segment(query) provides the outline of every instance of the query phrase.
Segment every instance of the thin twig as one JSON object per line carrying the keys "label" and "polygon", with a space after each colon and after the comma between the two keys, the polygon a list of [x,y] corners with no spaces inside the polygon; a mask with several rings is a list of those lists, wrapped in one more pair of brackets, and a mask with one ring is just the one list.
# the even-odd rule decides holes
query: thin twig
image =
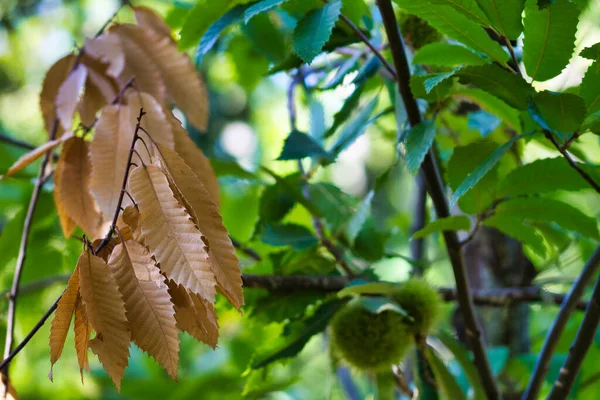
{"label": "thin twig", "polygon": [[239,241],[237,239],[231,238],[232,243],[235,248],[257,262],[262,261],[262,259],[261,255],[254,250],[245,246]]}
{"label": "thin twig", "polygon": [[[411,235],[420,230],[425,226],[427,214],[426,201],[427,203],[427,195],[425,179],[421,171],[416,178],[416,191],[414,210],[414,219],[410,231]],[[413,274],[418,275],[422,275],[424,267],[422,266],[426,265],[425,256],[425,238],[419,238],[417,239],[413,239],[410,244],[411,259],[422,265],[418,268],[413,268]]]}
{"label": "thin twig", "polygon": [[585,357],[594,341],[596,335],[596,331],[600,322],[600,276],[596,282],[590,302],[578,330],[576,337],[569,350],[567,358],[559,371],[559,375],[555,382],[547,399],[550,400],[562,400],[567,398],[574,383]]}
{"label": "thin twig", "polygon": [[[457,235],[455,231],[446,231],[444,234],[447,250],[453,269],[458,297],[459,308],[463,315],[465,323],[468,342],[474,355],[474,362],[481,376],[483,385],[489,400],[499,399],[501,396],[490,365],[485,346],[476,317],[474,304],[464,262]],[[410,89],[410,70],[404,47],[392,5],[390,0],[376,0],[379,8],[388,39],[398,77],[397,81],[409,122],[411,126],[415,126],[422,122],[417,103]],[[426,180],[429,193],[438,217],[443,218],[450,216],[448,203],[436,161],[430,150],[425,158],[421,168]]]}
{"label": "thin twig", "polygon": [[561,336],[572,314],[584,293],[584,290],[595,275],[600,265],[600,247],[599,245],[586,263],[577,279],[564,299],[559,312],[548,333],[532,374],[527,388],[522,400],[535,400],[537,399],[545,377],[548,371],[550,362],[555,351]]}
{"label": "thin twig", "polygon": [[544,131],[546,138],[549,139],[554,146],[563,156],[569,164],[582,178],[586,180],[589,184],[596,192],[600,194],[600,185],[577,164],[572,158],[566,149],[559,144],[554,137],[551,132]]}
{"label": "thin twig", "polygon": [[510,55],[512,60],[514,64],[514,69],[517,74],[521,77],[522,77],[522,73],[519,66],[517,59],[515,55],[514,49],[509,39],[505,37],[504,36],[505,43]]}
{"label": "thin twig", "polygon": [[27,142],[11,137],[11,136],[0,133],[0,141],[9,144],[13,146],[18,147],[29,150],[31,150],[35,149],[35,146]]}

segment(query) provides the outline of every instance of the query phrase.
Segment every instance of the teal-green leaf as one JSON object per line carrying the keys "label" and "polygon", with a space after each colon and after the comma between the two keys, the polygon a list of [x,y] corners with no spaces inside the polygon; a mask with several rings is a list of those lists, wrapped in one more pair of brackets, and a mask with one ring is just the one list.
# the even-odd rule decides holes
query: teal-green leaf
{"label": "teal-green leaf", "polygon": [[540,234],[533,226],[525,221],[521,218],[513,216],[500,214],[496,214],[486,219],[483,223],[483,225],[493,227],[531,247],[540,257],[545,258],[546,254],[546,248],[543,237]]}
{"label": "teal-green leaf", "polygon": [[277,63],[281,62],[288,56],[289,52],[288,46],[284,33],[271,19],[270,15],[265,13],[257,15],[244,25],[242,25],[242,30],[248,37],[257,51],[266,57],[270,62]]}
{"label": "teal-green leaf", "polygon": [[201,64],[204,55],[210,51],[223,31],[231,25],[239,23],[242,19],[245,8],[244,6],[236,6],[223,15],[208,27],[201,37],[196,51],[195,60],[197,65]]}
{"label": "teal-green leaf", "polygon": [[524,137],[531,135],[533,133],[526,133],[514,137],[498,148],[475,169],[465,179],[456,189],[450,202],[451,208],[455,205],[459,198],[469,191],[474,186],[491,170],[502,157],[512,146],[516,141]]}
{"label": "teal-green leaf", "polygon": [[197,43],[203,36],[209,27],[220,19],[229,10],[236,5],[249,2],[246,0],[222,0],[218,1],[210,0],[199,0],[188,14],[183,24],[180,34],[179,48],[185,49],[190,47]]}
{"label": "teal-green leaf", "polygon": [[359,301],[362,307],[368,311],[374,314],[379,314],[386,311],[391,311],[399,314],[411,320],[415,320],[411,316],[390,297],[388,296],[367,296],[363,297],[361,296]]}
{"label": "teal-green leaf", "polygon": [[346,228],[346,235],[350,243],[353,244],[357,236],[361,230],[367,220],[369,216],[375,191],[370,191],[357,208],[348,222]]}
{"label": "teal-green leaf", "polygon": [[303,226],[295,224],[282,224],[270,225],[265,226],[261,238],[263,242],[273,246],[290,246],[297,250],[303,250],[312,246],[319,242],[309,229]]}
{"label": "teal-green leaf", "polygon": [[464,44],[475,51],[489,55],[493,60],[505,65],[508,58],[508,55],[497,42],[493,41],[483,29],[476,23],[466,17],[451,7],[442,5],[433,5],[430,1],[398,0],[394,0],[398,5],[408,13],[416,15],[425,20],[433,27],[441,33],[446,35]]}
{"label": "teal-green leaf", "polygon": [[[441,79],[429,92],[426,90],[425,83],[435,75],[432,74],[424,75],[412,74],[410,81],[411,90],[415,98],[423,99],[430,103],[439,103],[447,96],[452,86],[452,79]],[[405,109],[400,106],[401,111]]]}
{"label": "teal-green leaf", "polygon": [[456,400],[466,400],[467,397],[453,375],[449,370],[445,363],[438,354],[434,348],[428,345],[426,352],[426,357],[433,371],[436,380],[441,390],[445,394],[444,398]]}
{"label": "teal-green leaf", "polygon": [[566,203],[553,199],[541,197],[534,197],[532,198],[514,198],[498,204],[496,211],[497,215],[516,217],[533,222],[554,222],[564,229],[578,233],[587,238],[598,240],[600,239],[596,219],[588,216],[578,209]]}
{"label": "teal-green leaf", "polygon": [[464,216],[451,216],[444,218],[440,218],[429,223],[422,229],[416,232],[412,235],[412,239],[416,239],[423,238],[431,234],[436,232],[449,231],[459,231],[457,230],[469,231],[471,228],[471,223],[468,217]]}
{"label": "teal-green leaf", "polygon": [[245,10],[244,15],[244,22],[247,23],[255,16],[261,13],[271,10],[288,0],[261,0],[251,5]]}
{"label": "teal-green leaf", "polygon": [[528,75],[535,81],[546,81],[560,74],[567,65],[572,56],[575,45],[575,37],[580,12],[577,6],[567,0],[557,0],[548,7],[540,10],[537,6],[536,0],[527,0],[525,11],[523,49],[523,61]]}
{"label": "teal-green leaf", "polygon": [[452,67],[462,65],[481,65],[489,63],[487,57],[461,45],[444,42],[434,42],[421,47],[416,53],[412,61],[414,65],[421,64],[440,66],[450,66]]}
{"label": "teal-green leaf", "polygon": [[341,0],[334,0],[324,5],[323,7],[309,11],[298,23],[294,31],[293,38],[293,46],[295,51],[305,62],[310,64],[317,55],[322,51],[323,47],[330,37],[334,26],[340,15],[342,5]]}
{"label": "teal-green leaf", "polygon": [[580,96],[584,99],[587,109],[587,114],[590,115],[595,113],[600,110],[600,61],[595,61],[588,69],[585,74],[581,83]]}
{"label": "teal-green leaf", "polygon": [[552,132],[563,138],[577,131],[581,126],[584,120],[586,113],[586,108],[584,99],[576,95],[568,93],[559,93],[547,91],[536,93],[532,98],[529,107],[529,115],[544,129]]}
{"label": "teal-green leaf", "polygon": [[346,99],[340,110],[334,114],[332,126],[328,130],[325,134],[323,138],[327,138],[333,135],[338,128],[346,121],[351,114],[354,109],[358,106],[360,99],[365,87],[364,85],[357,85],[352,93]]}
{"label": "teal-green leaf", "polygon": [[324,182],[310,184],[308,188],[310,199],[321,212],[326,223],[334,236],[343,229],[349,222],[356,210],[357,200],[353,197],[343,192],[336,186],[332,184]]}
{"label": "teal-green leaf", "polygon": [[478,104],[481,108],[498,117],[511,128],[518,132],[521,128],[519,111],[510,106],[498,98],[481,89],[464,87],[458,87],[451,94],[461,97],[466,97]]}
{"label": "teal-green leaf", "polygon": [[431,74],[429,76],[424,82],[424,87],[427,94],[429,94],[440,84],[445,81],[454,76],[456,72],[460,70],[460,66],[451,71]]}
{"label": "teal-green leaf", "polygon": [[[500,182],[498,192],[498,197],[538,194],[561,190],[572,191],[577,191],[591,188],[589,184],[575,171],[563,157],[538,160],[528,164],[519,167],[512,171]],[[584,170],[596,181],[600,184],[600,168],[586,165],[578,162],[578,166]]]}
{"label": "teal-green leaf", "polygon": [[406,164],[409,171],[414,175],[418,172],[422,162],[434,141],[436,134],[436,129],[434,121],[425,121],[411,128],[406,134],[406,140],[405,144],[406,154]]}
{"label": "teal-green leaf", "polygon": [[463,68],[456,73],[461,83],[466,84],[471,84],[499,98],[504,101],[510,106],[517,109],[523,110],[527,108],[527,99],[534,91],[533,87],[522,78],[494,64],[490,64],[482,66],[472,66]]}
{"label": "teal-green leaf", "polygon": [[286,139],[281,153],[277,160],[297,160],[309,157],[325,160],[331,160],[330,156],[315,139],[305,133],[295,130],[294,129]]}
{"label": "teal-green leaf", "polygon": [[515,40],[519,37],[523,30],[521,16],[525,4],[525,0],[476,0],[477,3],[500,34],[508,39]]}
{"label": "teal-green leaf", "polygon": [[330,151],[333,157],[337,157],[341,152],[349,146],[360,136],[364,133],[371,120],[370,118],[377,105],[378,99],[377,94],[371,101],[362,107],[362,108],[352,120],[348,122],[340,133],[336,141],[333,145]]}

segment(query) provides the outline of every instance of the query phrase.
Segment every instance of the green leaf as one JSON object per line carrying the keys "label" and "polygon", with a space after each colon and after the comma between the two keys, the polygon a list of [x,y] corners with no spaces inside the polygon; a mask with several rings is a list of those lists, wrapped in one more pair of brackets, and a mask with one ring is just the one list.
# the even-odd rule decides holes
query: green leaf
{"label": "green leaf", "polygon": [[266,187],[262,193],[260,198],[259,209],[259,224],[267,224],[280,222],[296,203],[296,198],[292,194],[288,188],[291,186],[300,190],[301,179],[298,173],[281,178],[285,183],[281,182],[277,182],[273,185]]}
{"label": "green leaf", "polygon": [[451,209],[455,205],[459,198],[465,194],[479,182],[496,164],[502,157],[512,146],[516,141],[524,137],[531,135],[533,133],[526,133],[514,137],[498,148],[475,169],[465,179],[456,189],[451,200],[450,205]]}
{"label": "green leaf", "polygon": [[500,34],[508,39],[515,40],[519,37],[523,30],[521,16],[525,4],[525,0],[476,0],[480,7]]}
{"label": "green leaf", "polygon": [[527,97],[534,92],[533,88],[522,78],[494,64],[489,64],[482,66],[476,66],[466,67],[456,72],[456,76],[458,76],[461,83],[466,84],[471,84],[506,102],[511,107],[522,110],[527,108]]}
{"label": "green leaf", "polygon": [[366,221],[370,214],[372,202],[375,193],[372,189],[363,200],[357,210],[353,214],[348,222],[346,230],[346,235],[350,243],[353,244],[358,234],[364,225]]}
{"label": "green leaf", "polygon": [[488,27],[490,23],[484,12],[480,8],[475,0],[431,0],[428,2],[434,5],[441,5],[450,6],[470,20],[480,25]]}
{"label": "green leaf", "polygon": [[355,239],[352,250],[355,255],[369,261],[376,261],[381,259],[385,252],[385,243],[389,236],[389,232],[383,232],[378,229],[372,216],[371,218],[368,218]]}
{"label": "green leaf", "polygon": [[191,47],[201,39],[209,27],[223,16],[233,7],[248,1],[246,0],[223,0],[219,1],[209,0],[199,0],[188,14],[181,29],[179,46],[182,50]]}
{"label": "green leaf", "polygon": [[587,107],[587,111],[588,115],[593,114],[600,110],[600,61],[595,61],[587,70],[584,76],[581,84],[580,95],[584,100]]}
{"label": "green leaf", "polygon": [[376,95],[371,101],[364,106],[350,122],[348,122],[331,148],[330,153],[333,157],[337,157],[340,153],[353,143],[357,138],[363,134],[371,121],[370,118],[378,102],[378,96]]}
{"label": "green leaf", "polygon": [[564,138],[568,135],[573,133],[580,128],[584,120],[586,112],[585,102],[581,97],[568,93],[558,93],[547,91],[536,93],[532,98],[529,107],[529,114],[542,128],[557,134],[560,138]]}
{"label": "green leaf", "polygon": [[394,0],[398,5],[408,13],[416,15],[425,20],[433,27],[441,33],[446,35],[464,44],[475,51],[489,55],[494,60],[505,66],[508,55],[497,42],[493,41],[483,29],[479,25],[458,12],[453,8],[441,5],[437,6],[432,5],[430,1]]}
{"label": "green leaf", "polygon": [[496,211],[497,215],[516,217],[534,222],[554,222],[564,229],[578,233],[587,238],[598,240],[600,239],[596,219],[588,216],[578,209],[566,203],[553,199],[541,197],[533,198],[514,198],[498,204]]}
{"label": "green leaf", "polygon": [[242,21],[243,13],[244,15],[245,6],[236,6],[224,14],[215,22],[210,25],[202,35],[199,42],[195,57],[195,61],[197,65],[201,64],[203,58],[212,48],[223,31],[230,26],[238,23]]}
{"label": "green leaf", "polygon": [[231,176],[236,177],[242,179],[255,180],[259,178],[253,173],[242,168],[237,162],[233,161],[226,161],[214,159],[210,159],[211,165],[215,173],[218,177]]}
{"label": "green leaf", "polygon": [[273,274],[286,276],[297,275],[325,275],[335,272],[335,262],[332,258],[328,258],[321,254],[319,250],[319,246],[313,246],[301,251],[290,249],[269,255],[273,265]]}
{"label": "green leaf", "polygon": [[316,56],[320,54],[325,44],[330,38],[333,28],[339,17],[342,5],[341,0],[333,0],[322,7],[308,12],[298,23],[293,35],[293,46],[295,51],[305,62],[310,64]]}
{"label": "green leaf", "polygon": [[471,228],[471,223],[468,217],[464,216],[451,216],[444,218],[440,218],[429,223],[423,228],[416,232],[412,235],[412,239],[416,239],[423,238],[431,234],[436,232],[447,231],[459,231],[457,230],[469,231]]}
{"label": "green leaf", "polygon": [[478,104],[483,109],[499,118],[510,127],[516,131],[520,131],[521,127],[519,111],[509,106],[505,102],[483,90],[475,88],[461,87],[453,91],[453,94],[460,97],[466,97]]}
{"label": "green leaf", "polygon": [[343,289],[337,293],[338,297],[343,297],[355,295],[381,295],[385,296],[390,295],[394,293],[398,290],[400,286],[396,283],[388,282],[367,282],[360,280],[353,280]]}
{"label": "green leaf", "polygon": [[595,61],[600,59],[600,43],[599,43],[594,44],[594,45],[587,47],[580,52],[580,56],[584,58],[593,60]]}
{"label": "green leaf", "polygon": [[[425,75],[419,75],[415,74],[411,76],[410,85],[413,95],[417,98],[423,99],[430,103],[439,103],[447,96],[452,86],[452,79],[443,79],[429,92],[426,90],[425,83],[428,79],[432,78],[433,74]],[[401,110],[405,110],[402,106]]]}
{"label": "green leaf", "polygon": [[[502,197],[537,194],[558,191],[556,190],[576,191],[589,189],[590,185],[575,171],[563,157],[538,160],[528,164],[519,167],[507,175],[500,183],[497,196]],[[596,181],[600,184],[600,168],[591,166],[581,163],[576,164],[585,171]]]}
{"label": "green leaf", "polygon": [[309,195],[311,200],[320,211],[323,218],[327,223],[333,235],[337,235],[346,225],[350,220],[354,214],[357,203],[356,199],[349,195],[343,192],[336,186],[329,183],[321,183],[309,184]]}
{"label": "green leaf", "polygon": [[346,121],[351,114],[354,109],[358,106],[360,99],[365,87],[364,85],[358,85],[345,101],[340,110],[334,114],[333,121],[332,125],[326,133],[325,132],[324,138],[327,138],[333,135],[338,128]]}
{"label": "green leaf", "polygon": [[281,62],[288,56],[288,46],[286,42],[284,33],[272,21],[268,14],[260,14],[241,27],[243,31],[254,45],[256,51],[265,56],[270,62],[277,63]]}
{"label": "green leaf", "polygon": [[424,82],[424,87],[427,93],[428,94],[441,83],[456,75],[454,74],[462,67],[458,67],[453,70],[446,72],[430,74],[428,78]]}
{"label": "green leaf", "polygon": [[281,185],[281,188],[287,191],[297,202],[301,204],[313,215],[317,217],[321,217],[322,216],[319,209],[307,199],[305,197],[302,191],[302,187],[297,180],[292,177],[295,176],[299,178],[299,174],[294,174],[289,177],[290,179],[280,177],[279,175],[267,168],[263,166],[261,169],[275,179],[277,183]]}
{"label": "green leaf", "polygon": [[415,175],[418,171],[436,136],[436,130],[435,121],[425,121],[413,127],[407,132],[406,137],[405,150],[406,148],[406,164],[409,172]]}
{"label": "green leaf", "polygon": [[361,84],[368,80],[371,77],[377,73],[380,68],[382,64],[378,57],[372,54],[359,69],[357,74],[354,78],[351,83],[356,85],[357,84]]}
{"label": "green leaf", "polygon": [[579,19],[579,10],[577,6],[567,0],[557,0],[548,7],[541,10],[536,6],[536,0],[527,0],[525,11],[523,49],[523,61],[528,75],[535,81],[545,81],[558,75],[567,65],[571,58],[575,45],[575,36]]}
{"label": "green leaf", "polygon": [[447,367],[445,362],[443,361],[434,348],[428,345],[426,352],[426,357],[434,373],[436,380],[445,396],[446,399],[461,400],[466,400],[467,397],[460,386],[458,384],[456,380]]}
{"label": "green leaf", "polygon": [[310,247],[318,243],[319,241],[312,233],[309,229],[303,226],[295,224],[280,224],[272,225],[270,224],[265,226],[264,230],[261,236],[263,242],[273,246],[290,246],[297,250],[302,250]]}
{"label": "green leaf", "polygon": [[277,160],[299,160],[308,157],[313,157],[324,160],[333,161],[329,153],[322,148],[321,145],[310,136],[294,129],[286,139],[281,153]]}
{"label": "green leaf", "polygon": [[332,89],[343,83],[344,79],[350,71],[353,71],[356,67],[362,55],[359,53],[344,61],[339,67],[331,80],[326,83],[320,90],[327,90]]}
{"label": "green leaf", "polygon": [[462,368],[469,381],[470,384],[473,390],[473,399],[484,399],[488,398],[481,382],[479,372],[476,367],[469,352],[462,343],[446,332],[443,331],[439,333],[438,337],[444,345],[454,356],[456,360]]}
{"label": "green leaf", "polygon": [[264,367],[276,361],[296,356],[304,347],[311,337],[323,331],[327,326],[333,315],[347,303],[348,299],[333,299],[325,302],[318,306],[312,315],[302,320],[293,322],[289,324],[284,332],[286,337],[291,337],[291,339],[287,344],[265,357],[253,362],[250,368],[255,369]]}
{"label": "green leaf", "polygon": [[522,219],[517,217],[507,215],[497,214],[486,219],[483,223],[483,225],[493,227],[531,247],[540,257],[545,258],[546,256],[546,248],[543,237],[540,234],[533,226]]}
{"label": "green leaf", "polygon": [[271,10],[275,8],[285,2],[287,0],[261,0],[251,5],[245,10],[244,15],[244,22],[247,24],[253,17],[257,15]]}
{"label": "green leaf", "polygon": [[438,66],[450,66],[452,67],[461,65],[481,65],[490,63],[486,56],[479,54],[464,46],[445,42],[434,42],[421,47],[416,53],[412,61],[414,65],[423,64]]}

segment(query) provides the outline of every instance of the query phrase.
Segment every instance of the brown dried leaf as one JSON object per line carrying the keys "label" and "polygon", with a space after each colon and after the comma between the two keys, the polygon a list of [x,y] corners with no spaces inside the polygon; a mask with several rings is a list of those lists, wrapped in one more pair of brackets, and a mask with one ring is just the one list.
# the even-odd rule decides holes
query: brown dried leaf
{"label": "brown dried leaf", "polygon": [[[68,55],[59,60],[48,70],[44,79],[40,96],[40,107],[44,121],[44,125],[49,135],[53,128],[55,121],[56,113],[55,100],[58,94],[59,89],[69,75],[76,57],[73,55]],[[63,130],[58,123],[55,137],[58,138],[63,134]]]}
{"label": "brown dried leaf", "polygon": [[119,25],[112,27],[110,33],[118,36],[121,42],[126,58],[126,62],[125,67],[119,78],[120,83],[123,84],[133,77],[135,77],[135,84],[138,89],[142,91],[151,94],[160,104],[166,104],[166,87],[159,68],[156,64],[151,55],[141,46],[125,31],[121,29]]}
{"label": "brown dried leaf", "polygon": [[106,262],[101,258],[93,255],[88,251],[83,251],[77,263],[80,273],[80,293],[86,308],[88,318],[93,328],[102,339],[100,345],[91,341],[90,345],[99,358],[118,389],[128,362],[130,337],[130,332],[126,317],[123,299],[118,289],[117,283],[110,271]]}
{"label": "brown dried leaf", "polygon": [[[169,292],[171,295],[175,310],[175,317],[177,321],[177,327],[198,340],[214,348],[217,346],[219,333],[216,313],[214,307],[209,303],[202,300],[199,296],[189,293],[181,286],[169,280]],[[198,309],[195,303],[202,306]],[[195,302],[193,301],[191,296],[195,297]]]}
{"label": "brown dried leaf", "polygon": [[95,63],[89,62],[85,64],[88,66],[88,76],[86,83],[85,91],[79,106],[79,111],[82,123],[86,126],[91,126],[94,122],[99,111],[106,105],[111,103],[115,98],[117,94],[117,84],[115,80],[107,76],[102,72],[96,70]]}
{"label": "brown dried leaf", "polygon": [[85,46],[85,53],[91,57],[100,61],[108,65],[106,72],[109,76],[116,78],[121,74],[125,66],[125,54],[122,48],[121,42],[116,35],[104,34],[103,35],[93,38],[87,40]]}
{"label": "brown dried leaf", "polygon": [[97,205],[90,192],[90,185],[91,163],[89,157],[89,143],[78,137],[75,137],[66,141],[57,164],[55,175],[55,186],[54,197],[58,209],[64,209],[72,221],[82,228],[89,237],[94,238],[98,236],[102,219]]}
{"label": "brown dried leaf", "polygon": [[210,194],[214,202],[219,206],[220,202],[219,187],[218,181],[209,160],[204,154],[196,145],[189,136],[187,131],[183,128],[180,121],[171,114],[170,120],[174,137],[175,145],[175,150],[179,155],[194,172],[199,178]]}
{"label": "brown dried leaf", "polygon": [[62,143],[74,137],[70,131],[68,134],[64,135],[57,139],[49,141],[42,145],[21,156],[9,169],[6,174],[0,176],[0,180],[1,179],[11,176],[20,171],[41,157],[46,153],[52,150]]}
{"label": "brown dried leaf", "polygon": [[60,122],[63,129],[66,130],[70,130],[71,128],[75,112],[78,106],[83,93],[88,72],[85,65],[80,64],[77,67],[62,84],[59,89],[55,100],[56,110],[56,115]]}
{"label": "brown dried leaf", "polygon": [[162,164],[170,177],[191,209],[191,214],[199,229],[209,242],[209,257],[211,261],[211,265],[217,281],[217,287],[239,311],[244,302],[242,286],[241,272],[235,250],[227,230],[224,226],[217,206],[200,180],[185,162],[176,152],[158,144]]}
{"label": "brown dried leaf", "polygon": [[153,10],[147,7],[143,6],[134,6],[133,9],[135,13],[136,20],[139,25],[145,28],[150,29],[159,34],[163,36],[171,38],[173,41],[171,34],[171,28],[165,23],[161,17],[156,14]]}
{"label": "brown dried leaf", "polygon": [[[128,104],[131,110],[137,110],[138,115],[141,107],[145,113],[140,124],[148,133],[151,137],[153,141],[169,148],[173,149],[175,145],[172,128],[163,110],[163,108],[149,93],[132,93],[126,97]],[[143,131],[138,134],[144,142],[148,145],[148,149],[152,152],[151,142]],[[146,153],[147,151],[143,146],[142,148]]]}
{"label": "brown dried leaf", "polygon": [[116,279],[124,299],[131,331],[132,340],[143,350],[147,352],[156,359],[158,363],[164,367],[173,379],[177,379],[179,342],[174,311],[165,281],[147,249],[139,243],[131,240],[116,246],[109,260],[108,265]]}
{"label": "brown dried leaf", "polygon": [[53,366],[61,356],[73,314],[75,310],[77,300],[79,291],[79,267],[76,267],[68,282],[67,287],[64,292],[58,303],[50,329],[50,355],[51,367],[49,375],[50,381],[54,380],[52,370]]}
{"label": "brown dried leaf", "polygon": [[124,210],[121,214],[117,223],[117,227],[119,228],[121,235],[124,241],[133,240],[143,245],[144,241],[143,237],[139,223],[139,211],[136,206],[130,205],[124,209]]}
{"label": "brown dried leaf", "polygon": [[196,227],[185,210],[175,199],[171,190],[166,176],[159,167],[152,165],[136,167],[132,172],[129,180],[130,192],[139,206],[140,214],[139,223],[147,245],[153,255],[160,264],[160,269],[165,273],[167,277],[182,285],[193,293],[197,293],[210,302],[214,303],[215,289],[215,280],[200,232]]}
{"label": "brown dried leaf", "polygon": [[[101,258],[108,263],[108,259],[114,248],[117,244],[117,243],[116,239],[111,237],[108,242],[96,255]],[[93,241],[92,246],[94,249],[98,248],[101,243],[104,239],[97,239]]]}
{"label": "brown dried leaf", "polygon": [[82,383],[83,383],[83,370],[85,369],[89,371],[88,352],[88,347],[90,339],[90,335],[91,331],[89,322],[87,316],[87,312],[80,295],[78,295],[75,307],[75,320],[74,327],[75,339],[74,337],[76,351],[79,365]]}
{"label": "brown dried leaf", "polygon": [[[90,183],[90,189],[102,213],[103,222],[108,223],[112,220],[121,190],[129,153],[133,138],[138,110],[134,113],[130,107],[123,105],[112,105],[104,108],[96,126],[96,131],[91,144],[90,153],[92,168]],[[126,195],[123,202],[124,208],[131,203]],[[139,153],[143,155],[144,151],[140,149]]]}
{"label": "brown dried leaf", "polygon": [[206,130],[209,115],[207,91],[205,86],[188,56],[184,53],[179,53],[176,45],[171,39],[153,30],[130,24],[124,24],[117,27],[119,31],[124,32],[121,37],[126,35],[134,39],[137,44],[145,49],[159,69],[166,86],[168,96],[186,115],[192,125],[202,131]]}

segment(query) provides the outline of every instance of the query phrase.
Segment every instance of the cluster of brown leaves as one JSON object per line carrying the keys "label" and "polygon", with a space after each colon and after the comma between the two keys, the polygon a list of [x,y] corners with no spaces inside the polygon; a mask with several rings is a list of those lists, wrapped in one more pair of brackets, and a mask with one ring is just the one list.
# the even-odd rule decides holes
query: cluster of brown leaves
{"label": "cluster of brown leaves", "polygon": [[[94,243],[86,245],[57,308],[50,332],[51,364],[55,363],[61,355],[69,328],[74,315],[75,346],[81,371],[88,368],[88,348],[92,349],[118,388],[127,365],[131,341],[157,360],[175,380],[177,375],[180,330],[213,347],[217,345],[218,327],[214,305],[216,292],[222,293],[239,311],[243,303],[241,272],[234,248],[220,216],[218,184],[208,160],[196,146],[168,106],[174,103],[186,114],[191,124],[201,129],[206,129],[208,112],[206,91],[189,58],[178,51],[169,29],[157,15],[144,7],[135,7],[137,24],[115,24],[106,33],[87,41],[79,57],[71,55],[60,60],[48,71],[41,95],[41,106],[47,131],[56,133],[48,143],[22,157],[6,175],[12,174],[62,143],[63,147],[55,169],[55,200],[62,228],[68,238],[78,225]],[[83,129],[84,135],[71,133],[77,117],[85,127],[95,126],[91,142],[87,137],[88,129]],[[111,239],[97,255],[94,250],[105,236]],[[119,215],[115,235],[111,226],[114,215]],[[136,122],[142,108],[144,112],[138,133]],[[135,89],[122,90],[133,77]],[[135,166],[127,161],[132,153]]]}

